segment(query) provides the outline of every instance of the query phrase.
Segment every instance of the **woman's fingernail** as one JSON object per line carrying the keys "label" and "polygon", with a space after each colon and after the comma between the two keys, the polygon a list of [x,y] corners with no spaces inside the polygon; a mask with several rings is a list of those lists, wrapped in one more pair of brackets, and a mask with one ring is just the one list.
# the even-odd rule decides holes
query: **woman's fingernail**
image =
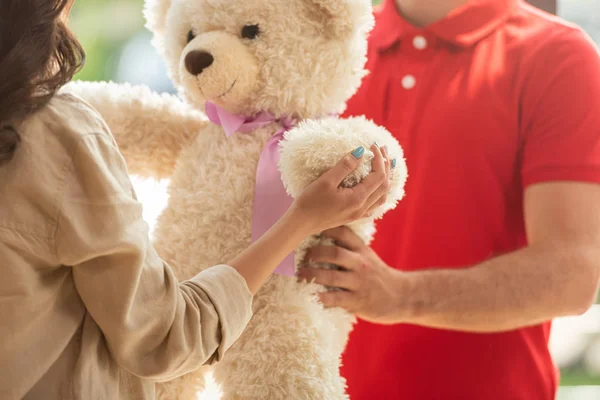
{"label": "woman's fingernail", "polygon": [[365,150],[364,147],[360,146],[352,152],[352,154],[356,159],[360,159],[364,154]]}
{"label": "woman's fingernail", "polygon": [[378,142],[375,141],[374,144],[377,148],[380,148],[380,144],[379,146]]}
{"label": "woman's fingernail", "polygon": [[394,158],[391,163],[391,167],[393,170],[396,166],[396,162],[397,163],[396,159]]}

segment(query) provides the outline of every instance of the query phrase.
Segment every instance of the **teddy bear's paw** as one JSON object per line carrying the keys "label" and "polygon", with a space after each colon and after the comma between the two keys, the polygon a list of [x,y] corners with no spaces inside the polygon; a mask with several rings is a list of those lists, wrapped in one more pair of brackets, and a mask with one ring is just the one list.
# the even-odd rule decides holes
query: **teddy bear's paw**
{"label": "teddy bear's paw", "polygon": [[403,150],[397,140],[385,129],[362,117],[355,117],[347,119],[340,119],[332,117],[316,120],[305,120],[293,129],[286,133],[280,147],[281,156],[279,166],[284,184],[292,197],[297,197],[304,187],[308,185],[333,166],[344,156],[360,146],[366,148],[360,166],[343,181],[342,186],[351,187],[360,182],[371,170],[371,163],[374,156],[370,148],[375,142],[380,146],[386,146],[390,158],[395,160],[395,167],[393,171],[390,191],[387,202],[376,214],[382,215],[386,211],[391,210],[404,195],[404,189],[407,173]]}

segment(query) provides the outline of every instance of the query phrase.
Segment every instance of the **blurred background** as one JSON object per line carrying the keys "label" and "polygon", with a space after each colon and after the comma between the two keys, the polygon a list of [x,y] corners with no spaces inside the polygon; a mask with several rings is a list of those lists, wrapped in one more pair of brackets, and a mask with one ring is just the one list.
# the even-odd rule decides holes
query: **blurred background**
{"label": "blurred background", "polygon": [[[165,73],[164,65],[150,44],[151,35],[145,28],[142,14],[143,0],[76,0],[71,17],[71,25],[87,52],[87,64],[76,78],[83,80],[107,80],[147,85],[159,92],[175,92]],[[551,339],[551,349],[562,373],[559,400],[600,400],[600,304],[583,316],[556,320]],[[581,27],[600,45],[600,0],[557,0],[557,14]],[[153,227],[155,219],[166,204],[166,182],[158,182],[135,180],[136,188],[145,208],[145,217]],[[216,398],[215,388],[203,398]],[[541,4],[546,0],[531,0]]]}

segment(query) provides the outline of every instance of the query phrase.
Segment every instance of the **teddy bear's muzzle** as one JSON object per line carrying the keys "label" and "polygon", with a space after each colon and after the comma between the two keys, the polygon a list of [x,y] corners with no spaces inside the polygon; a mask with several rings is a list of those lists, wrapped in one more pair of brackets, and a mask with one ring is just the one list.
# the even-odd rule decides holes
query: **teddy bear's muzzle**
{"label": "teddy bear's muzzle", "polygon": [[212,65],[214,61],[214,58],[209,52],[196,50],[189,52],[185,58],[185,67],[189,73],[195,76],[200,75],[204,70]]}

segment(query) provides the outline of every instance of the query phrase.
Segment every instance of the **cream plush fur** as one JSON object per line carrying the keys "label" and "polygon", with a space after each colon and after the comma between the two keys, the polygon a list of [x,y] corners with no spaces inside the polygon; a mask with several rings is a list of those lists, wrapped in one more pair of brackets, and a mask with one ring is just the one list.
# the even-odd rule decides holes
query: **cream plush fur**
{"label": "cream plush fur", "polygon": [[[250,244],[252,211],[257,163],[265,142],[280,128],[280,123],[273,123],[249,134],[238,133],[228,138],[220,127],[208,122],[203,114],[205,100],[210,100],[233,112],[249,115],[266,110],[277,116],[291,116],[303,121],[287,133],[282,143],[280,168],[285,185],[292,196],[337,162],[343,155],[360,145],[367,148],[375,142],[388,146],[390,154],[398,160],[388,202],[371,218],[354,223],[351,228],[369,243],[374,232],[374,219],[393,207],[402,196],[406,173],[402,149],[387,131],[362,118],[342,120],[325,116],[343,111],[346,101],[357,89],[365,73],[366,37],[373,24],[371,0],[147,0],[145,10],[149,28],[154,32],[154,43],[166,62],[172,79],[179,89],[181,98],[153,93],[145,87],[107,83],[73,83],[68,89],[88,101],[103,115],[116,138],[132,173],[139,176],[170,179],[168,205],[158,220],[155,235],[156,249],[183,281],[202,270],[232,259]],[[346,399],[345,383],[339,372],[340,358],[354,319],[342,309],[324,309],[315,295],[321,289],[313,284],[298,283],[294,278],[273,275],[256,297],[253,305],[254,315],[247,329],[219,363],[156,386],[160,399],[192,399],[203,389],[205,372],[211,367],[225,399],[303,399],[326,400]],[[196,76],[186,70],[186,55],[195,50],[210,52],[215,61]],[[354,185],[369,172],[372,153],[367,150],[362,166],[345,182],[346,186]],[[312,236],[296,251],[296,264],[304,263],[305,249],[323,240]],[[259,25],[259,34],[255,39],[243,38],[241,33],[245,25]]]}

